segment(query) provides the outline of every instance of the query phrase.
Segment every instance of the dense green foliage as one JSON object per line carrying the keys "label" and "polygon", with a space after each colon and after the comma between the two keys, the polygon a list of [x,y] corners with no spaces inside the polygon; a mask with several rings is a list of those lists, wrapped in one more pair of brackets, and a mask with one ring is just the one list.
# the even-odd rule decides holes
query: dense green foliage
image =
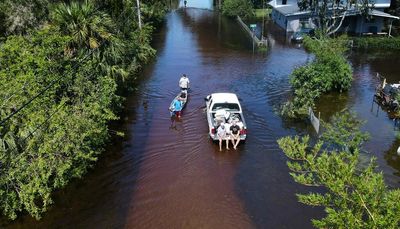
{"label": "dense green foliage", "polygon": [[364,122],[358,119],[355,114],[348,111],[346,111],[339,114],[335,114],[328,123],[322,123],[325,129],[321,137],[322,140],[329,146],[339,149],[343,151],[354,152],[354,150],[360,147],[362,143],[369,139],[369,134],[358,131]]}
{"label": "dense green foliage", "polygon": [[264,0],[251,0],[252,4],[254,7],[255,8],[260,9],[269,7],[268,6],[268,2],[270,1]]}
{"label": "dense green foliage", "polygon": [[304,66],[298,68],[293,71],[290,82],[294,91],[294,97],[292,101],[288,101],[283,107],[281,113],[285,116],[292,118],[298,118],[306,115],[308,111],[308,107],[314,107],[316,98],[317,99],[324,93],[332,91],[339,91],[341,92],[348,89],[351,85],[352,77],[352,69],[344,57],[344,54],[346,50],[346,40],[343,38],[339,38],[333,39],[329,38],[313,39],[306,36],[304,43],[306,48],[310,51],[315,54],[315,60]]}
{"label": "dense green foliage", "polygon": [[50,1],[44,0],[2,0],[0,3],[0,34],[24,34],[28,32],[28,29],[32,29],[36,28],[42,24],[48,17],[49,10],[47,7]]}
{"label": "dense green foliage", "polygon": [[254,16],[253,7],[252,2],[249,0],[224,0],[223,2],[222,9],[222,13],[227,16],[232,17],[239,16],[244,19],[250,18]]}
{"label": "dense green foliage", "polygon": [[[324,141],[319,141],[314,145],[310,145],[308,136],[300,138],[296,137],[285,137],[278,140],[279,146],[290,160],[286,163],[291,171],[290,174],[296,182],[307,186],[320,187],[324,188],[325,192],[313,192],[306,194],[296,194],[300,202],[312,206],[321,206],[325,208],[326,216],[320,220],[312,219],[313,225],[319,228],[398,228],[400,223],[400,203],[398,200],[400,197],[400,190],[391,190],[385,185],[382,173],[376,172],[375,158],[372,158],[367,166],[360,166],[359,153],[359,147],[355,147],[352,153],[338,149],[340,151],[323,149]],[[347,136],[356,135],[365,135],[356,128],[360,123],[353,124],[347,123],[349,115],[345,117],[336,116],[336,123],[343,127],[352,127],[339,131]],[[350,138],[337,136],[329,140],[338,145],[351,145],[352,143],[342,141]],[[325,133],[326,137],[332,132]],[[340,139],[337,143],[334,141]],[[335,123],[332,123],[332,128]]]}
{"label": "dense green foliage", "polygon": [[353,37],[354,43],[354,47],[357,48],[362,49],[383,50],[390,50],[394,51],[396,50],[400,50],[400,37],[355,37],[354,39]]}
{"label": "dense green foliage", "polygon": [[[52,191],[65,185],[72,179],[81,177],[95,162],[109,136],[108,129],[108,121],[117,119],[115,109],[121,106],[121,99],[118,88],[131,87],[136,74],[143,64],[147,63],[156,52],[150,45],[153,16],[156,25],[166,10],[161,1],[150,1],[142,7],[150,10],[144,14],[144,27],[139,31],[133,8],[135,2],[114,0],[97,1],[87,1],[51,4],[47,1],[42,10],[51,14],[28,14],[35,18],[35,23],[20,27],[16,30],[10,30],[10,24],[5,24],[6,35],[12,33],[21,35],[6,36],[0,46],[0,124],[0,208],[2,213],[13,220],[17,217],[18,212],[26,212],[38,219],[52,202]],[[19,1],[7,1],[0,4],[17,4]],[[3,16],[8,14],[4,8],[0,8]],[[130,5],[129,10],[118,11]],[[17,111],[15,115],[9,116]]]}
{"label": "dense green foliage", "polygon": [[63,58],[63,50],[68,38],[46,32],[42,32],[28,37],[11,37],[2,45],[0,65],[8,67],[2,67],[0,73],[1,88],[0,97],[4,98],[1,108],[2,114],[9,114],[14,108],[19,106],[38,93],[47,85],[56,82],[43,96],[39,97],[29,106],[19,113],[1,129],[1,133],[4,138],[0,153],[2,168],[0,179],[0,205],[6,215],[12,218],[16,218],[16,211],[25,210],[35,217],[39,217],[51,202],[50,194],[52,189],[60,187],[67,183],[71,178],[80,177],[97,157],[107,136],[107,122],[116,118],[110,108],[117,98],[115,94],[116,85],[113,80],[96,72],[88,62],[80,68],[73,62]]}

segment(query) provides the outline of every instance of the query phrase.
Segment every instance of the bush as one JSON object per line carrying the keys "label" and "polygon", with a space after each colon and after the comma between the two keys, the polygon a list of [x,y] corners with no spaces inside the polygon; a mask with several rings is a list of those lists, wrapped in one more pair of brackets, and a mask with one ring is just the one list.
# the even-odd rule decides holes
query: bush
{"label": "bush", "polygon": [[293,118],[299,117],[307,115],[307,109],[314,106],[316,100],[324,93],[332,91],[345,91],[351,86],[352,76],[352,71],[350,66],[345,59],[343,55],[346,49],[345,46],[346,42],[343,38],[337,39],[325,39],[317,40],[306,37],[305,42],[305,47],[315,54],[315,60],[309,64],[298,68],[293,71],[291,77],[290,82],[294,91],[294,97],[292,101],[286,103],[281,110],[281,114],[288,117]]}
{"label": "bush", "polygon": [[360,49],[369,49],[390,50],[400,50],[400,37],[362,37],[358,38],[354,38],[354,46]]}

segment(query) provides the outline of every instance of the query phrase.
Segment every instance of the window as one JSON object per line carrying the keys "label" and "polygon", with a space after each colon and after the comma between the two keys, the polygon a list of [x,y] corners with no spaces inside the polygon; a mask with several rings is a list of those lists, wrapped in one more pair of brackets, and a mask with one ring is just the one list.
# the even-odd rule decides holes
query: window
{"label": "window", "polygon": [[215,111],[221,109],[227,109],[229,111],[240,111],[238,104],[230,103],[215,103],[212,109],[212,111]]}
{"label": "window", "polygon": [[309,19],[307,18],[301,18],[299,19],[300,27],[301,28],[310,28],[310,26]]}

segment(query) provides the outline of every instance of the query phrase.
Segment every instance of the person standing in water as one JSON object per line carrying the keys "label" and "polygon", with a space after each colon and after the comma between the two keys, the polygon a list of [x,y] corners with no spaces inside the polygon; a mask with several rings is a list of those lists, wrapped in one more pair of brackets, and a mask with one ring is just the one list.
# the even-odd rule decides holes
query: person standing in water
{"label": "person standing in water", "polygon": [[183,106],[182,107],[182,102],[178,99],[174,99],[173,105],[171,109],[170,107],[170,111],[174,113],[173,114],[179,118],[181,117],[181,113]]}
{"label": "person standing in water", "polygon": [[190,81],[188,77],[187,78],[186,74],[183,74],[179,81],[179,88],[180,86],[181,90],[185,90],[189,89],[190,85]]}
{"label": "person standing in water", "polygon": [[184,6],[185,8],[187,4],[187,0],[184,0]]}

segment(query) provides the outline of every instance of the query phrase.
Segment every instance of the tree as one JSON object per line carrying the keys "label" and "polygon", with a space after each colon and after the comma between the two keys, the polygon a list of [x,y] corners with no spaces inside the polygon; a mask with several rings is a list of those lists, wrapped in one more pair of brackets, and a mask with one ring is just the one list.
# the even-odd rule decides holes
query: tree
{"label": "tree", "polygon": [[0,31],[4,34],[26,34],[29,29],[35,29],[42,25],[48,18],[48,6],[49,2],[44,0],[4,0],[0,2]]}
{"label": "tree", "polygon": [[0,53],[0,66],[8,66],[0,69],[0,98],[6,98],[2,101],[0,109],[1,120],[41,91],[48,85],[52,85],[42,95],[38,97],[11,119],[0,127],[0,206],[2,213],[12,219],[16,218],[18,212],[25,211],[38,219],[52,202],[51,195],[52,191],[65,185],[73,178],[81,177],[93,164],[97,159],[108,136],[108,122],[117,118],[111,109],[118,105],[119,98],[116,94],[116,81],[106,75],[102,75],[90,59],[85,59],[77,62],[64,56],[64,47],[71,39],[66,36],[61,36],[56,31],[47,30],[38,32],[26,37],[16,36],[10,36],[2,46]]}
{"label": "tree", "polygon": [[239,16],[243,18],[249,18],[253,16],[253,6],[250,0],[225,0],[224,2],[223,0],[222,13],[227,16],[232,17]]}
{"label": "tree", "polygon": [[59,28],[62,34],[71,36],[72,40],[70,45],[71,53],[83,48],[88,49],[95,49],[100,47],[105,42],[110,40],[113,34],[112,31],[115,27],[112,20],[107,14],[97,10],[95,6],[91,1],[86,0],[83,2],[72,2],[68,4],[63,3],[57,6],[53,15],[53,21]]}
{"label": "tree", "polygon": [[310,15],[319,31],[322,36],[328,36],[337,32],[341,26],[349,11],[354,11],[364,16],[368,16],[368,13],[371,8],[373,8],[374,2],[367,0],[347,0],[343,1],[331,0],[298,0],[298,7],[303,11],[310,11]]}
{"label": "tree", "polygon": [[[153,27],[146,23],[139,31],[135,21],[136,16],[131,7],[119,15],[115,13],[127,4],[133,5],[134,1],[101,0],[99,5],[94,1],[81,1],[59,6],[48,25],[40,29],[33,29],[23,36],[9,35],[0,45],[0,120],[3,120],[27,102],[32,101],[0,126],[0,209],[2,214],[14,220],[19,212],[25,212],[39,219],[52,203],[52,192],[66,185],[73,179],[82,177],[89,168],[93,166],[109,137],[108,125],[110,121],[116,119],[115,110],[121,107],[121,99],[118,95],[118,87],[134,87],[135,81],[122,84],[121,75],[129,75],[133,80],[139,68],[151,59],[155,51],[150,45]],[[111,3],[115,8],[107,8]],[[147,21],[153,21],[150,16]]]}
{"label": "tree", "polygon": [[127,45],[122,38],[117,35],[116,26],[115,24],[109,15],[101,11],[97,10],[93,2],[87,0],[83,2],[71,2],[69,5],[64,3],[58,5],[53,16],[53,20],[55,24],[59,29],[63,35],[70,36],[72,39],[66,48],[67,54],[74,56],[85,55],[89,50],[92,54],[90,58],[94,59],[98,68],[104,74],[112,76],[117,79],[125,79],[129,74],[124,65],[124,56]]}
{"label": "tree", "polygon": [[[340,150],[323,150],[324,141],[319,141],[313,145],[309,145],[309,137],[307,136],[300,138],[296,136],[292,138],[288,136],[278,140],[278,144],[285,154],[289,159],[287,164],[291,172],[290,174],[297,183],[312,187],[322,187],[323,192],[313,192],[306,194],[297,194],[299,202],[312,206],[320,206],[325,207],[326,217],[317,220],[313,218],[312,223],[319,228],[398,228],[400,223],[400,203],[397,198],[400,198],[400,190],[397,189],[391,190],[385,185],[382,173],[376,171],[375,159],[373,157],[367,166],[362,167],[359,163],[359,148],[357,147],[351,152]],[[355,131],[354,125],[353,128],[347,130],[346,136],[351,135],[350,131],[356,132],[357,135],[361,134],[359,130]],[[340,121],[346,122],[348,118],[339,118]],[[343,124],[342,122],[341,126],[351,126],[351,124]],[[346,132],[346,129],[340,132]],[[340,145],[341,141],[336,143]]]}
{"label": "tree", "polygon": [[323,124],[325,130],[322,135],[321,138],[325,143],[332,147],[337,148],[343,151],[347,151],[351,153],[355,151],[355,149],[359,148],[363,142],[364,142],[369,138],[369,134],[358,131],[365,122],[362,121],[356,118],[355,114],[348,111],[346,111],[339,114],[336,114],[332,117],[330,122]]}

